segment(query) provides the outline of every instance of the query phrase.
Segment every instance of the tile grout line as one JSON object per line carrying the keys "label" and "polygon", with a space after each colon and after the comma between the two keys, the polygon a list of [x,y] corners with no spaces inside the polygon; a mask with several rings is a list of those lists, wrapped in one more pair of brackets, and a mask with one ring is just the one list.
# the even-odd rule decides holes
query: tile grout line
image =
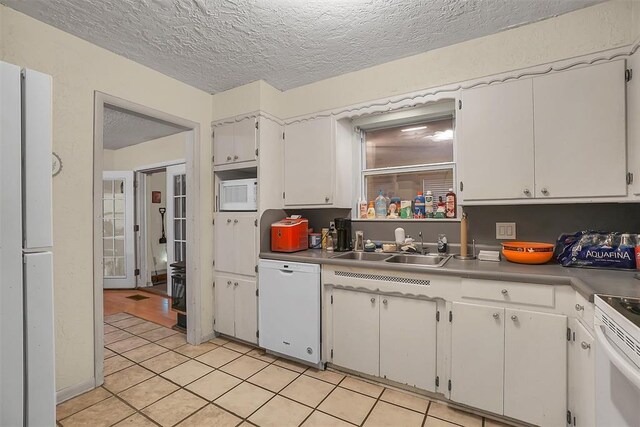
{"label": "tile grout line", "polygon": [[[65,419],[90,408],[106,400],[112,396],[124,403],[135,411],[135,412],[124,419],[140,413],[144,418],[150,420],[155,424],[159,424],[141,411],[165,398],[181,390],[194,395],[206,402],[205,405],[177,422],[178,424],[193,416],[205,408],[210,405],[238,417],[243,422],[255,424],[248,419],[259,411],[277,396],[305,407],[311,409],[311,412],[304,418],[300,424],[305,422],[317,411],[345,422],[352,424],[350,422],[337,416],[318,409],[326,399],[339,388],[353,392],[363,396],[371,398],[371,395],[345,387],[343,384],[347,378],[350,378],[383,388],[370,409],[360,425],[363,425],[370,418],[371,414],[380,401],[407,410],[418,413],[420,413],[411,408],[407,408],[399,404],[383,401],[382,397],[387,389],[392,390],[384,385],[367,381],[362,378],[337,371],[329,371],[344,376],[336,383],[305,374],[313,368],[303,365],[299,365],[305,369],[301,372],[276,363],[281,360],[287,362],[297,364],[270,354],[256,346],[223,338],[226,342],[223,344],[214,343],[213,340],[206,341],[216,346],[215,347],[203,353],[193,356],[178,352],[177,349],[187,345],[188,343],[172,348],[166,347],[161,344],[157,344],[157,342],[178,334],[179,332],[159,339],[155,341],[144,338],[139,335],[156,330],[161,328],[170,329],[168,326],[160,325],[154,329],[136,334],[114,325],[110,325],[119,330],[131,334],[131,337],[137,337],[148,341],[148,343],[122,352],[122,353],[109,349],[113,353],[112,357],[117,355],[134,364],[109,374],[112,375],[134,366],[138,366],[152,373],[153,376],[122,390],[115,394],[103,386],[101,387],[111,395],[87,407],[68,415]],[[243,383],[247,383],[261,389],[273,394],[271,397],[247,416],[245,417],[240,416],[214,402],[223,396],[235,389]],[[119,394],[150,380],[156,377],[166,380],[178,388],[170,393],[147,405],[139,410],[134,407],[125,400]],[[317,405],[312,406],[280,394],[284,390],[304,375],[307,378],[317,380],[332,386],[331,390],[321,399]],[[190,385],[210,374],[216,371],[217,370],[240,381],[237,385],[226,391],[213,400],[209,400],[187,388]],[[274,366],[294,373],[296,376],[276,392],[248,381],[254,376],[268,368],[270,366]],[[181,385],[168,378],[164,377],[162,374],[188,362],[195,361],[211,368],[211,371],[192,380],[184,385]],[[244,356],[267,364],[266,365],[250,375],[245,379],[223,370],[224,367],[242,358]],[[143,363],[160,356],[165,355],[170,352],[172,352],[186,358],[184,362],[178,364],[161,372],[156,372],[141,365]],[[221,347],[227,350],[240,354],[233,359],[217,367],[212,366],[196,359],[202,356]],[[155,344],[166,350],[161,353],[137,362],[124,355],[124,353],[135,350],[147,344]],[[422,425],[426,423],[433,402],[427,397],[419,396],[428,402]],[[226,346],[231,343],[237,343],[250,348],[242,352]],[[264,355],[269,355],[269,359],[273,358],[273,360],[266,360],[260,358],[258,354],[251,355],[251,353],[255,351],[264,351]],[[458,424],[435,416],[434,418],[456,425]],[[132,317],[140,318],[130,314],[128,318],[116,320],[118,321],[125,320]],[[482,426],[485,426],[485,418],[482,417]],[[144,321],[158,325],[157,323],[143,319]],[[56,422],[61,425],[62,420]],[[130,327],[135,327],[137,324]]]}
{"label": "tile grout line", "polygon": [[427,420],[429,411],[431,405],[431,401],[429,399],[428,402],[426,410],[424,415],[423,420],[421,424],[422,427],[425,427],[426,425]]}

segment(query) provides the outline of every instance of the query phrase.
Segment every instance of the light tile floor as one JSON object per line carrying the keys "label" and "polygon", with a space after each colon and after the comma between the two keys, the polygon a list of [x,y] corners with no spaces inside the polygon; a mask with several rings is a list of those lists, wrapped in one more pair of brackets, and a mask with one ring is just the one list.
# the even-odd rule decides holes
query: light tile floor
{"label": "light tile floor", "polygon": [[197,347],[187,344],[184,335],[165,327],[124,313],[105,316],[105,384],[100,387],[61,404],[57,408],[58,426],[190,426],[194,427],[251,425],[284,427],[289,426],[319,427],[338,426],[402,426],[451,427],[456,426],[499,427],[504,425],[407,392],[397,390],[331,371],[320,371],[272,356],[259,349],[244,344],[217,338]]}

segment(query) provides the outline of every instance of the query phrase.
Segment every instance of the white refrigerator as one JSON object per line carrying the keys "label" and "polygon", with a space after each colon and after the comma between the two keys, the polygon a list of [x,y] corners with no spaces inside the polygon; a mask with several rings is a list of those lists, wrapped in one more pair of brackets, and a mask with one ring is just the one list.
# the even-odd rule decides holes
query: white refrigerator
{"label": "white refrigerator", "polygon": [[52,238],[52,81],[50,76],[0,61],[0,426],[19,426],[38,427],[55,425],[55,391]]}

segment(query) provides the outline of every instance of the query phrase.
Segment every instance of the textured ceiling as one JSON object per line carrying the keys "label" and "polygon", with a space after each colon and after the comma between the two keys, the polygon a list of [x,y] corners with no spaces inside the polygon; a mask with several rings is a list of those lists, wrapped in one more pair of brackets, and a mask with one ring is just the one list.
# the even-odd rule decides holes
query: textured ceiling
{"label": "textured ceiling", "polygon": [[105,106],[104,112],[103,139],[103,144],[104,148],[114,150],[182,132],[188,129],[176,126],[169,123],[121,109]]}
{"label": "textured ceiling", "polygon": [[507,28],[539,20],[601,2],[599,0],[219,0],[0,0],[4,4],[79,37],[210,93],[218,92],[261,79],[283,90],[452,44],[498,32]]}

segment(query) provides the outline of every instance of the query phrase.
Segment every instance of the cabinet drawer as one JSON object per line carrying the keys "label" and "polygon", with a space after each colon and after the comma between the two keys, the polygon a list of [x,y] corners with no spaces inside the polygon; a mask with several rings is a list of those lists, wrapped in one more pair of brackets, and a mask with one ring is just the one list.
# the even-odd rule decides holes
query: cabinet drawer
{"label": "cabinet drawer", "polygon": [[501,302],[550,307],[554,307],[554,287],[549,285],[543,285],[502,281],[493,281],[477,279],[462,279],[462,297]]}

